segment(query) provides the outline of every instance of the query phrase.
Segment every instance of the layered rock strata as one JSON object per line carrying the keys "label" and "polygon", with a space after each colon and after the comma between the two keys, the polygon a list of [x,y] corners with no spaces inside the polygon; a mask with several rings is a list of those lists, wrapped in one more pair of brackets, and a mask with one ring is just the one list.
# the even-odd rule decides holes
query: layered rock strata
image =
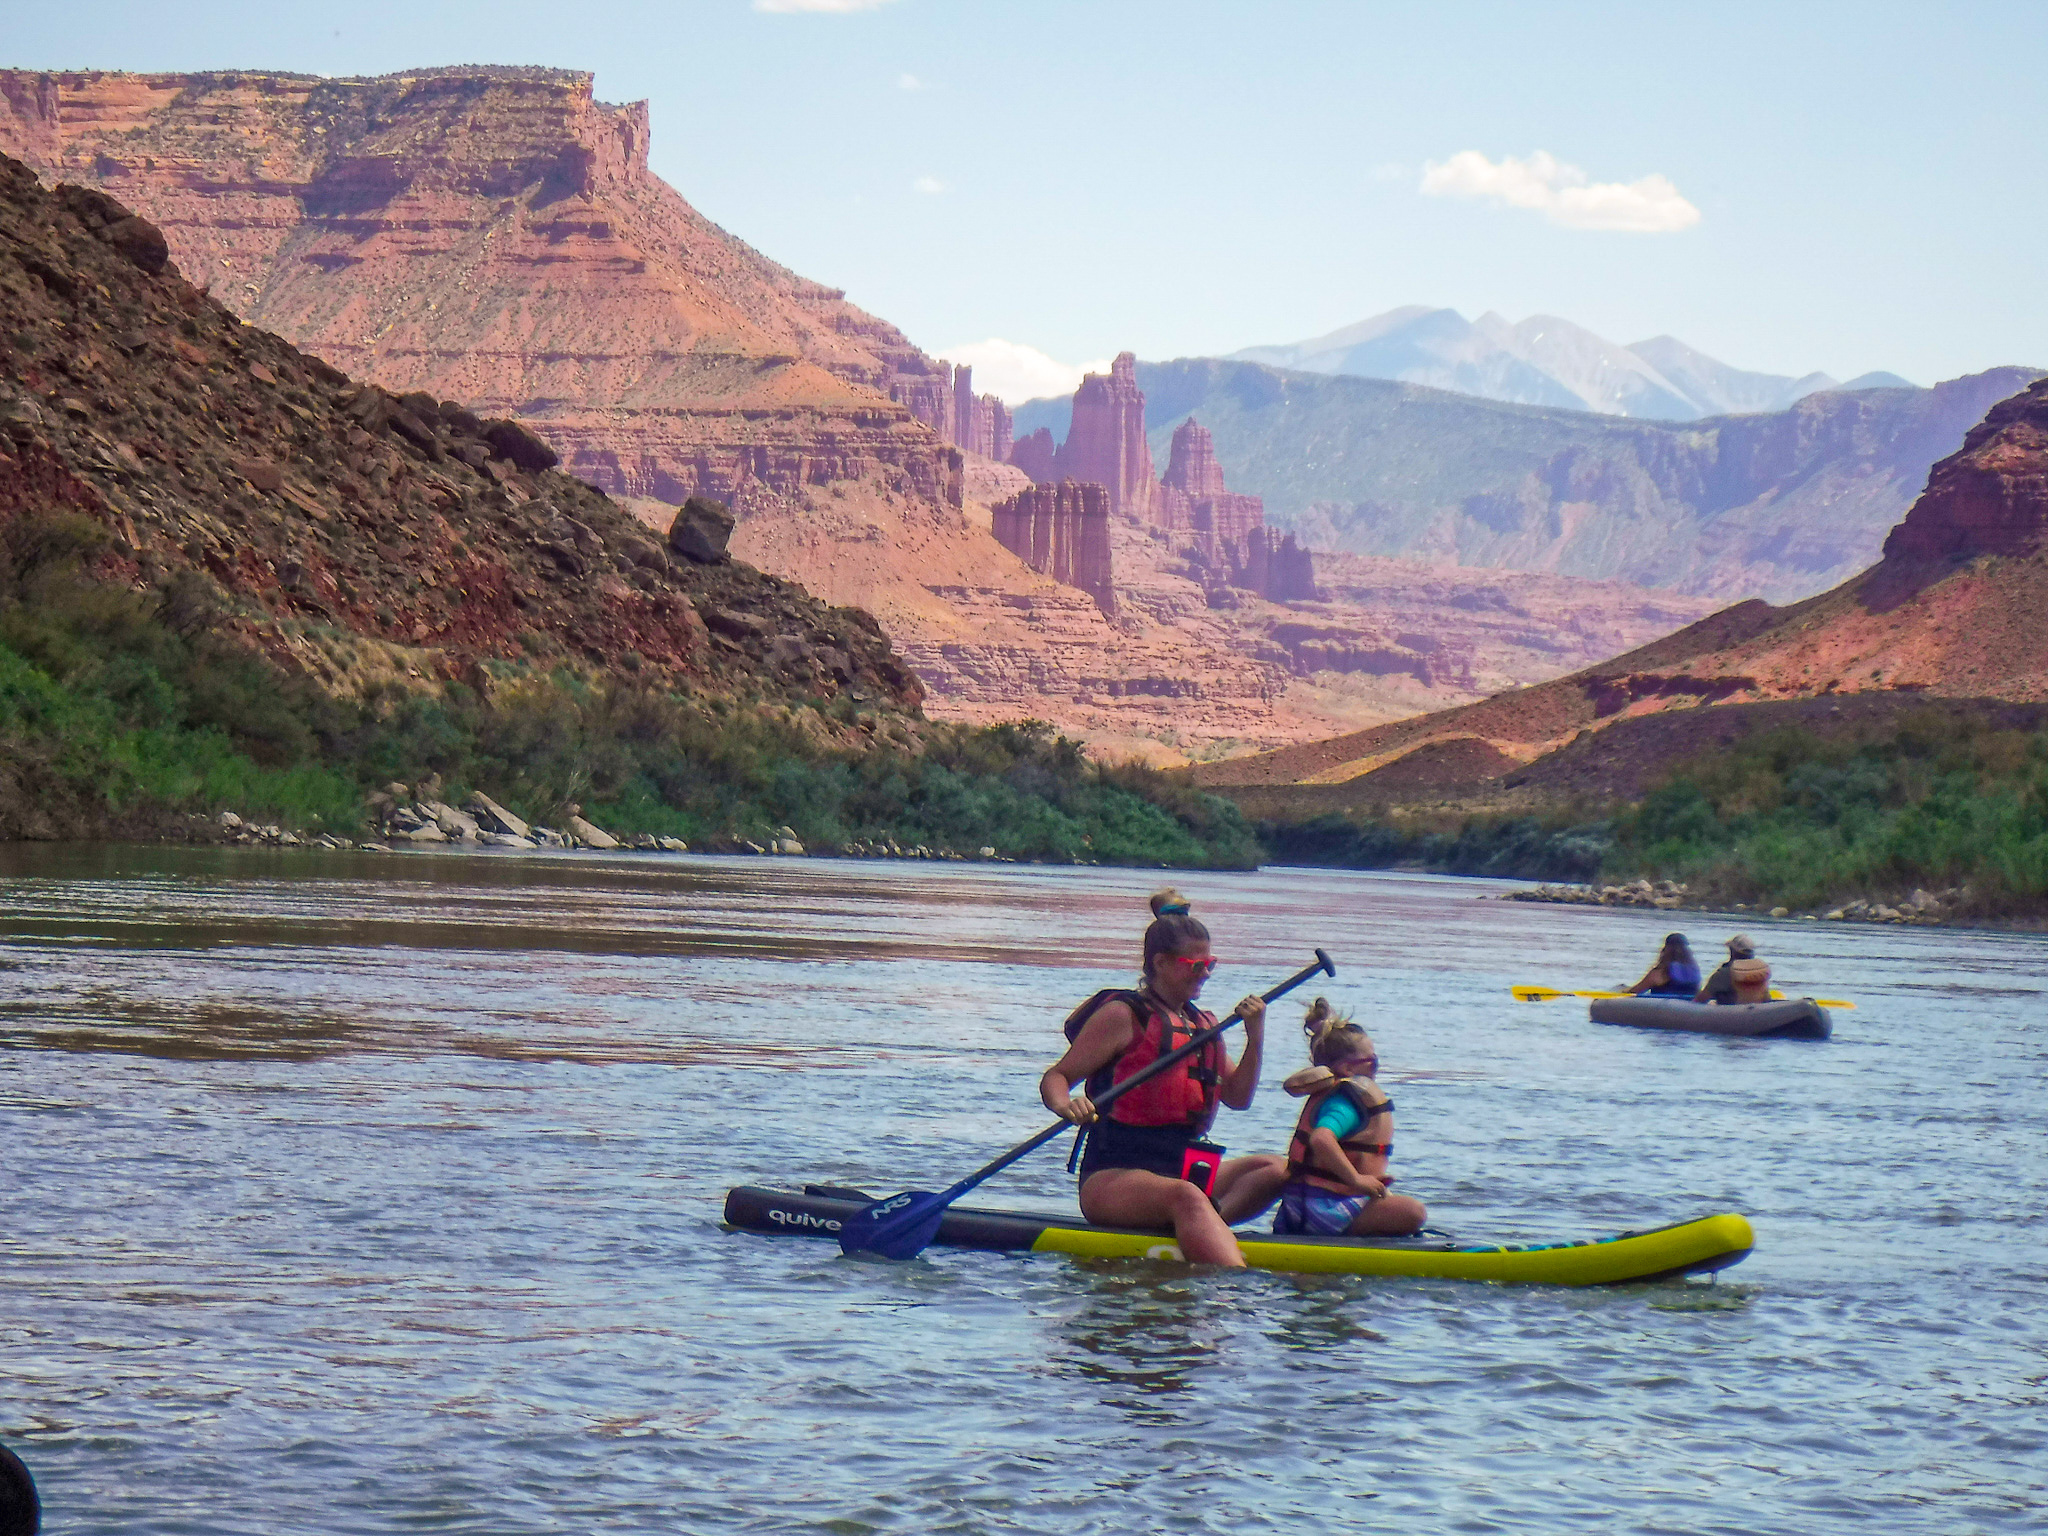
{"label": "layered rock strata", "polygon": [[1236,607],[1244,591],[1278,603],[1316,597],[1313,559],[1289,534],[1267,528],[1260,497],[1228,492],[1209,431],[1191,416],[1174,430],[1165,478],[1153,481],[1146,420],[1146,396],[1136,383],[1134,354],[1127,352],[1116,357],[1109,375],[1088,374],[1074,396],[1067,439],[1054,451],[1049,429],[1039,428],[1014,447],[1009,460],[1042,484],[1065,478],[1104,485],[1112,513],[1181,536],[1179,547],[1209,591],[1212,607]]}
{"label": "layered rock strata", "polygon": [[1026,473],[1035,482],[1047,483],[1057,479],[1057,450],[1050,428],[1040,427],[1014,442],[1008,462]]}
{"label": "layered rock strata", "polygon": [[26,166],[0,155],[0,522],[12,530],[54,513],[79,514],[106,530],[93,570],[103,580],[159,590],[193,623],[219,624],[338,695],[457,679],[484,692],[497,686],[493,662],[569,663],[612,675],[660,679],[677,690],[788,704],[827,694],[913,716],[922,691],[867,614],[827,608],[797,587],[721,558],[718,548],[656,538],[600,491],[554,468],[555,454],[521,427],[419,391],[397,397],[347,375],[238,317],[183,280],[154,228],[99,191],[67,186],[48,193]]}
{"label": "layered rock strata", "polygon": [[1539,686],[1503,693],[1471,705],[1198,771],[1213,786],[1349,783],[1438,742],[1475,737],[1519,763],[1529,763],[1582,737],[1668,713],[1794,701],[1967,700],[2033,705],[2048,699],[2048,379],[1995,406],[1958,452],[1933,466],[1925,492],[1887,539],[1882,561],[1828,593],[1782,609],[1754,600],[1736,605],[1642,648]]}
{"label": "layered rock strata", "polygon": [[[1899,387],[1811,395],[1785,411],[1680,423],[1642,421],[1502,403],[1378,380],[1285,373],[1248,363],[1187,359],[1136,367],[1152,421],[1198,418],[1215,432],[1217,454],[1237,482],[1262,494],[1268,519],[1316,550],[1624,581],[1732,602],[1751,595],[1786,604],[1826,591],[1868,567],[1926,482],[1930,466],[1955,450],[1988,409],[2041,376],[2041,369],[1999,368],[1922,389]],[[1020,437],[1065,419],[1064,403],[1035,402],[1017,414]],[[1163,458],[1167,445],[1155,424],[1153,450]]]}
{"label": "layered rock strata", "polygon": [[649,171],[647,106],[597,103],[586,72],[464,67],[357,80],[234,71],[202,74],[0,73],[0,145],[45,173],[111,191],[161,227],[178,262],[241,316],[393,391],[422,390],[528,420],[561,450],[568,469],[615,493],[678,500],[704,492],[748,511],[809,485],[882,473],[917,495],[959,505],[959,455],[891,395],[953,378],[883,322],[763,257],[713,225]]}
{"label": "layered rock strata", "polygon": [[973,391],[971,366],[927,361],[927,366],[891,379],[889,395],[946,440],[968,452],[1000,462],[1007,461],[1013,448],[1013,417],[1005,404],[993,394],[976,395]]}
{"label": "layered rock strata", "polygon": [[1986,555],[2025,559],[2039,555],[2048,541],[2048,381],[2035,381],[2028,389],[1995,405],[1966,436],[1961,449],[1932,468],[1924,495],[1886,538],[1882,563],[1893,570],[1933,567]]}
{"label": "layered rock strata", "polygon": [[1126,351],[1115,358],[1109,375],[1087,374],[1074,395],[1070,431],[1055,456],[1054,471],[1061,478],[1097,483],[1107,488],[1111,512],[1143,518],[1149,514],[1154,486],[1153,465],[1145,433],[1145,397],[1135,381],[1135,354]]}
{"label": "layered rock strata", "polygon": [[1095,484],[1064,481],[1055,486],[1034,486],[992,507],[992,530],[997,541],[1033,568],[1064,584],[1089,593],[1106,615],[1116,611],[1112,569],[1107,491]]}

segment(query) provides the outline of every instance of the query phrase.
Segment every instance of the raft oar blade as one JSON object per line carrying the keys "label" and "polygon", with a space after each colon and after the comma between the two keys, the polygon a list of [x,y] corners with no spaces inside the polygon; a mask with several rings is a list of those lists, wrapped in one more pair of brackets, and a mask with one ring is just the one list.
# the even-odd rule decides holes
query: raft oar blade
{"label": "raft oar blade", "polygon": [[[870,1253],[899,1261],[916,1257],[936,1236],[946,1208],[973,1188],[1073,1126],[1062,1118],[939,1194],[908,1190],[876,1202],[842,1222],[838,1235],[844,1255]],[[1095,1103],[1098,1109],[1107,1108],[1114,1100],[1196,1052],[1239,1020],[1241,1014],[1234,1012],[1105,1092]],[[1260,996],[1268,1004],[1317,975],[1335,976],[1335,965],[1324,950],[1315,949],[1316,963]]]}
{"label": "raft oar blade", "polygon": [[1529,1002],[1548,1001],[1567,996],[1572,994],[1550,988],[1531,985],[1517,985],[1510,988],[1512,994],[1518,1001]]}

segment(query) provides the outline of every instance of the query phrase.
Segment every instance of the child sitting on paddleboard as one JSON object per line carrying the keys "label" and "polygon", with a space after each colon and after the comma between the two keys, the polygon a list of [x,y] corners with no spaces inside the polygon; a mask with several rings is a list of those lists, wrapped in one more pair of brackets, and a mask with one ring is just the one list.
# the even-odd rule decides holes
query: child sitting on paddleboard
{"label": "child sitting on paddleboard", "polygon": [[1288,1154],[1288,1175],[1272,1230],[1277,1234],[1407,1236],[1421,1230],[1427,1218],[1426,1206],[1414,1198],[1389,1192],[1387,1167],[1393,1141],[1393,1101],[1373,1080],[1379,1063],[1371,1037],[1320,997],[1310,1007],[1304,1022],[1312,1066],[1291,1076],[1284,1085],[1288,1094],[1306,1098]]}

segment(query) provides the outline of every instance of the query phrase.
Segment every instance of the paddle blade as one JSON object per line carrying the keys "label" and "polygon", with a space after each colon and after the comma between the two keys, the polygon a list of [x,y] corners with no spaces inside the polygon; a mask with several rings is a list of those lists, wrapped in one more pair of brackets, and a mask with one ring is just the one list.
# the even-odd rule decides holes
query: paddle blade
{"label": "paddle blade", "polygon": [[894,1260],[906,1260],[916,1257],[936,1237],[950,1199],[945,1195],[929,1192],[907,1191],[876,1202],[842,1222],[838,1236],[844,1255],[870,1254]]}
{"label": "paddle blade", "polygon": [[1570,994],[1558,990],[1534,985],[1518,985],[1511,988],[1511,992],[1518,1001],[1535,1002],[1553,1000]]}

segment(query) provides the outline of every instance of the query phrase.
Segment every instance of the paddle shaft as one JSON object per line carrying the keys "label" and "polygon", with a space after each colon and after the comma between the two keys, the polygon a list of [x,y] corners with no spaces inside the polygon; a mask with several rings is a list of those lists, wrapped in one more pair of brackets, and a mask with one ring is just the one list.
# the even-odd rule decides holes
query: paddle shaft
{"label": "paddle shaft", "polygon": [[[1241,1019],[1241,1013],[1236,1010],[1214,1025],[1199,1031],[1182,1045],[1162,1055],[1150,1065],[1109,1089],[1093,1102],[1098,1111],[1204,1047]],[[1061,1119],[960,1181],[941,1197],[947,1203],[1071,1128],[1072,1122]],[[1270,1003],[1318,975],[1335,976],[1335,967],[1323,950],[1317,949],[1317,962],[1261,995],[1261,1002]]]}

